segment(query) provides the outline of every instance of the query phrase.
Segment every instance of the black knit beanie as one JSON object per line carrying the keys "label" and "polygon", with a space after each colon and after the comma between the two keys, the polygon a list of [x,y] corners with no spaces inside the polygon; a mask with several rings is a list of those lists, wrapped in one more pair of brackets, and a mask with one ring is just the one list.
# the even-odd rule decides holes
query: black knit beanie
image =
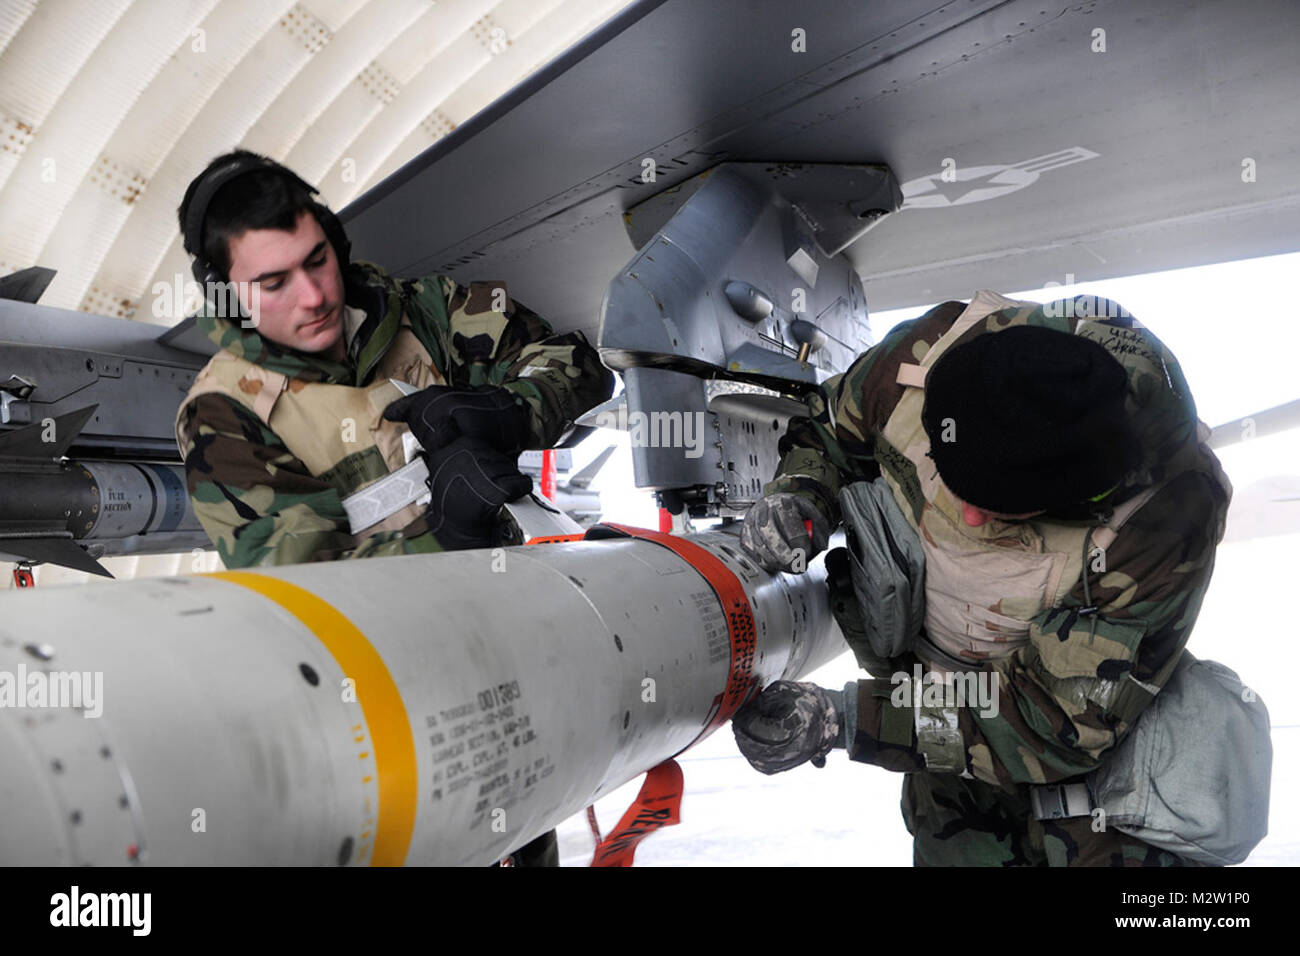
{"label": "black knit beanie", "polygon": [[945,353],[928,373],[922,419],[940,477],[955,495],[977,508],[1007,514],[1067,510],[1112,489],[1122,481],[1133,459],[1134,446],[1124,407],[1128,376],[1119,362],[1097,343],[1073,334],[1039,327],[1018,326],[981,335]]}

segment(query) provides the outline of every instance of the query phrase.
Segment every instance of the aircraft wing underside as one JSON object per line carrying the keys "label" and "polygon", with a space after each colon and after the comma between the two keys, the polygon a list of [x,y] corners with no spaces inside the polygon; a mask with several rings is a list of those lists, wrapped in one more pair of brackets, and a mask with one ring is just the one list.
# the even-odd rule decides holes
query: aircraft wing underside
{"label": "aircraft wing underside", "polygon": [[[343,210],[357,255],[386,263],[406,275],[446,271],[463,280],[505,278],[515,296],[565,330],[582,327],[593,339],[608,282],[636,251],[622,223],[625,210],[723,161],[885,162],[903,185],[904,206],[847,249],[874,311],[968,296],[977,288],[1020,289],[1294,251],[1300,247],[1300,118],[1291,101],[1300,75],[1293,39],[1300,34],[1300,5],[1262,0],[1051,3],[987,0],[942,4],[833,0],[796,7],[778,0],[652,1],[635,5]],[[650,159],[655,181],[642,181]]]}

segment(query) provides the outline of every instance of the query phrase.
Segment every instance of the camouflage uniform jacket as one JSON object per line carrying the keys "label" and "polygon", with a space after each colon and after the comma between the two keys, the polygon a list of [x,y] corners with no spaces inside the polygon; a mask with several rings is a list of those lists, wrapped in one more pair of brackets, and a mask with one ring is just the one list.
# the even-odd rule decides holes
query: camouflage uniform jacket
{"label": "camouflage uniform jacket", "polygon": [[[443,275],[399,281],[371,263],[353,262],[346,281],[346,304],[365,311],[366,318],[347,343],[347,359],[339,362],[285,348],[224,318],[201,313],[198,326],[224,351],[295,380],[362,387],[372,385],[376,365],[395,339],[403,314],[443,380],[454,387],[501,385],[520,396],[530,411],[531,448],[551,447],[584,411],[610,396],[614,379],[580,331],[556,336],[542,318],[506,297],[500,334],[481,334],[482,323],[470,318],[502,305],[490,299],[500,283],[472,283],[467,290]],[[326,476],[316,476],[256,414],[222,394],[201,394],[181,409],[189,440],[182,439],[188,489],[198,517],[228,568],[442,551],[421,516],[399,531],[388,530],[360,537],[352,534],[340,491]]]}
{"label": "camouflage uniform jacket", "polygon": [[[1141,448],[1141,463],[1102,504],[1113,507],[1157,485],[1159,489],[1130,516],[1106,551],[1104,569],[1087,566],[1070,594],[1029,621],[1029,643],[993,664],[1000,687],[997,714],[986,717],[975,704],[957,709],[964,767],[952,767],[962,775],[1003,790],[1073,778],[1097,768],[1126,732],[1151,695],[1127,696],[1122,707],[1102,706],[1114,684],[1133,678],[1154,690],[1162,686],[1186,643],[1210,579],[1231,491],[1212,452],[1201,441],[1194,403],[1176,358],[1149,332],[1104,299],[1105,312],[1088,312],[1085,298],[999,310],[966,330],[954,345],[1022,323],[1069,332],[1096,313],[1120,317],[1099,320],[1091,335],[1123,363],[1130,376],[1126,410]],[[897,477],[900,464],[913,467],[879,435],[905,391],[898,379],[900,365],[919,361],[965,310],[965,302],[947,302],[900,326],[809,397],[810,416],[793,418],[781,442],[782,462],[765,493],[793,492],[809,498],[835,527],[841,519],[837,493],[847,483],[879,477],[882,467]],[[850,758],[905,772],[928,769],[917,736],[911,701],[900,707],[890,703],[896,684],[884,675],[926,664],[909,654],[871,669],[877,678],[858,681],[855,737],[849,741]],[[855,600],[833,591],[831,600],[851,645],[854,641]],[[1097,524],[1095,516],[1052,516],[1030,520]]]}

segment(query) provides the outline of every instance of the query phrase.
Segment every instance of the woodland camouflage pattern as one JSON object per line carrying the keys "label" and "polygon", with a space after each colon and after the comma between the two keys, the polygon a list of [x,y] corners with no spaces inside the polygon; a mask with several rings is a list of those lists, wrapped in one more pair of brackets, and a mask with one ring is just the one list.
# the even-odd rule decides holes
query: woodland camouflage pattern
{"label": "woodland camouflage pattern", "polygon": [[[1040,822],[1032,820],[1027,784],[1074,780],[1099,766],[1149,700],[1126,676],[1161,687],[1186,644],[1211,576],[1231,492],[1210,449],[1197,442],[1195,405],[1176,359],[1154,336],[1127,317],[1093,320],[1074,316],[1073,302],[1060,302],[1002,310],[975,324],[955,344],[1020,323],[1073,332],[1080,321],[1092,321],[1085,331],[1127,367],[1130,385],[1126,408],[1141,443],[1142,462],[1105,504],[1116,505],[1154,483],[1168,482],[1127,521],[1106,553],[1104,574],[1085,567],[1088,597],[1082,579],[1061,606],[1045,610],[1032,620],[1028,644],[989,665],[999,674],[999,715],[983,718],[974,706],[957,709],[965,745],[963,774],[929,772],[917,746],[912,709],[892,706],[890,672],[913,670],[914,656],[875,662],[874,679],[858,681],[857,734],[849,744],[850,758],[906,773],[902,805],[918,865],[1178,865],[1183,861],[1113,830],[1094,834],[1090,817]],[[878,477],[883,466],[905,487],[917,481],[910,462],[878,437],[904,390],[896,381],[899,364],[918,362],[966,307],[949,301],[898,327],[808,399],[810,416],[793,419],[781,442],[782,463],[765,491],[803,494],[825,514],[833,529],[840,521],[838,493],[843,484]],[[852,645],[862,630],[853,593],[833,590],[831,602]],[[1097,614],[1080,613],[1091,603]]]}
{"label": "woodland camouflage pattern", "polygon": [[[492,308],[496,283],[471,283],[467,290],[443,275],[401,281],[368,262],[353,262],[348,273],[347,303],[365,310],[369,316],[349,345],[348,360],[342,363],[282,347],[229,320],[203,313],[198,326],[222,349],[299,381],[370,386],[376,364],[396,337],[403,308],[416,336],[450,386],[502,385],[521,397],[530,411],[531,448],[550,448],[580,414],[609,397],[614,380],[580,331],[557,336],[538,315],[506,297],[503,314]],[[421,516],[399,532],[387,531],[359,539],[351,534],[339,491],[327,480],[315,477],[253,413],[222,394],[204,394],[193,401],[193,443],[181,449],[195,511],[228,568],[441,551]]]}

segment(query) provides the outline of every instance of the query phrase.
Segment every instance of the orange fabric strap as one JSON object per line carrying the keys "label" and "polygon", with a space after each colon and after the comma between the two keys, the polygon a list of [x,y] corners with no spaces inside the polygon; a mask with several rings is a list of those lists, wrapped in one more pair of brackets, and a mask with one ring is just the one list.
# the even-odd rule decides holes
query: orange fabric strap
{"label": "orange fabric strap", "polygon": [[[637,846],[641,841],[664,826],[677,825],[680,821],[680,806],[683,790],[683,774],[675,760],[670,759],[648,771],[636,799],[613,830],[595,847],[591,867],[631,867]],[[594,829],[594,813],[588,817]]]}

